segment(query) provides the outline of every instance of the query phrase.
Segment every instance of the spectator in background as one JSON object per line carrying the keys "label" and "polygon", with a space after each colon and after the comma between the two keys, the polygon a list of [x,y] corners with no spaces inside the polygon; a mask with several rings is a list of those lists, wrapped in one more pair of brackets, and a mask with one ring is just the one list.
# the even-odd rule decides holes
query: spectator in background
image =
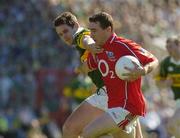
{"label": "spectator in background", "polygon": [[67,97],[69,97],[73,103],[72,106],[72,110],[74,110],[74,108],[75,108],[89,96],[91,95],[94,90],[95,89],[96,89],[94,85],[88,76],[84,76],[83,74],[78,74],[78,76],[75,76],[73,80],[72,78],[72,81],[65,86],[63,90],[63,94]]}
{"label": "spectator in background", "polygon": [[172,91],[174,95],[174,99],[176,100],[176,106],[177,108],[180,107],[180,41],[178,37],[174,37],[176,38],[168,38],[166,42],[166,47],[169,54],[165,59],[161,61],[159,72],[159,74],[157,76],[157,84],[159,87],[160,88],[171,88]]}
{"label": "spectator in background", "polygon": [[157,77],[157,86],[158,84],[159,88],[163,88],[170,89],[173,93],[174,98],[176,105],[175,114],[168,120],[167,129],[170,135],[177,137],[180,137],[179,129],[180,123],[179,116],[180,118],[180,38],[176,37],[170,37],[172,38],[168,38],[166,42],[166,47],[169,54],[163,61],[162,59],[160,66],[159,73]]}
{"label": "spectator in background", "polygon": [[180,136],[180,108],[178,108],[173,116],[168,120],[167,129],[167,130],[170,135],[176,137],[174,138],[179,138]]}
{"label": "spectator in background", "polygon": [[5,69],[1,69],[0,74],[0,108],[3,108],[7,106],[9,98],[11,94],[11,91],[13,83],[11,79],[7,76],[7,71],[6,73]]}

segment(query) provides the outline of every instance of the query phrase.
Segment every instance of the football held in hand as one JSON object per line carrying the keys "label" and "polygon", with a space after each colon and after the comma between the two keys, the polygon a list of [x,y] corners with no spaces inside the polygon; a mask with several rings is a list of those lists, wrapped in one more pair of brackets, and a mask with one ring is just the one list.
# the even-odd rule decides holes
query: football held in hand
{"label": "football held in hand", "polygon": [[135,66],[135,64],[139,66],[140,68],[141,66],[141,65],[139,61],[136,57],[129,55],[125,55],[127,56],[123,56],[118,59],[115,66],[115,71],[117,75],[120,79],[124,80],[128,78],[128,75],[124,75],[131,72],[127,69],[125,68],[128,68],[133,69]]}

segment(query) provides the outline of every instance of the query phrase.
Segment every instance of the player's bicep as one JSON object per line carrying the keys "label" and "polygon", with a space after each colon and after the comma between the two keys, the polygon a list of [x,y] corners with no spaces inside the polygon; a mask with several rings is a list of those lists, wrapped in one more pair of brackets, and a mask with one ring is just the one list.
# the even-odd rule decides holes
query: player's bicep
{"label": "player's bicep", "polygon": [[138,58],[142,65],[146,65],[148,63],[155,61],[157,61],[157,58],[151,53],[145,49],[141,47],[135,50],[136,52],[136,54]]}

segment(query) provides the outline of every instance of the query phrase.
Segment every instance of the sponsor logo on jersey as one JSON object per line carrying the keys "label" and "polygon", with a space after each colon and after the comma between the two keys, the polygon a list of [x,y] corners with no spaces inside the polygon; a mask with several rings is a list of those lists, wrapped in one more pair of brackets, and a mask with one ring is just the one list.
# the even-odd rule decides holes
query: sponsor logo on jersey
{"label": "sponsor logo on jersey", "polygon": [[110,61],[115,61],[116,59],[113,52],[109,51],[106,51],[107,56]]}

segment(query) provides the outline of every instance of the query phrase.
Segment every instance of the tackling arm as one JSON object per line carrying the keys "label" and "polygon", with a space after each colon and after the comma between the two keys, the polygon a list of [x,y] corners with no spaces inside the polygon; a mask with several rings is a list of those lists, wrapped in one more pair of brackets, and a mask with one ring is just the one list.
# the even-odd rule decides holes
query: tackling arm
{"label": "tackling arm", "polygon": [[92,71],[96,69],[90,69],[88,66],[87,61],[84,61],[83,63],[82,61],[78,67],[76,67],[75,72],[78,73],[89,74],[87,73]]}
{"label": "tackling arm", "polygon": [[95,41],[88,35],[85,35],[82,40],[82,41],[84,48],[91,52],[93,54],[94,54],[102,52],[102,49],[100,48],[95,45]]}

